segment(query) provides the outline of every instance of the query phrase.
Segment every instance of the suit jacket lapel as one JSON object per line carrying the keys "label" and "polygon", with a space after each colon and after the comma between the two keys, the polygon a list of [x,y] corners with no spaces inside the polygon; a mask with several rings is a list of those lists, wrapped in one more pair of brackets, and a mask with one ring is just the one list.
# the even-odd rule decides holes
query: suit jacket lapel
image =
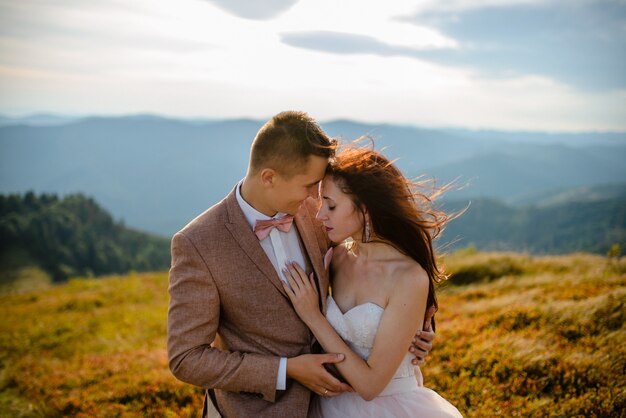
{"label": "suit jacket lapel", "polygon": [[247,221],[236,199],[235,189],[226,198],[229,221],[225,226],[242,249],[274,286],[286,297],[288,297],[278,276],[271,262],[268,258]]}
{"label": "suit jacket lapel", "polygon": [[300,212],[295,216],[295,222],[312,266],[317,280],[321,294],[320,296],[322,304],[322,312],[326,312],[326,290],[328,286],[328,275],[324,265],[322,255],[315,235],[314,226],[306,210],[303,207]]}

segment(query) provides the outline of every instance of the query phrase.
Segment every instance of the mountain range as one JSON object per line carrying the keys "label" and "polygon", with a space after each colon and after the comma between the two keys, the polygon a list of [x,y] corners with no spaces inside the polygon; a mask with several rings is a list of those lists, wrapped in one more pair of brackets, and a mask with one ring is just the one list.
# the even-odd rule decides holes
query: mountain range
{"label": "mountain range", "polygon": [[[245,174],[250,143],[264,121],[247,119],[227,120],[182,120],[150,115],[81,118],[50,115],[36,115],[29,118],[0,117],[0,193],[22,193],[29,191],[67,194],[80,192],[92,196],[115,217],[136,228],[169,236],[195,216],[222,199]],[[376,147],[393,159],[408,177],[434,177],[439,185],[455,180],[455,189],[444,198],[458,206],[472,201],[468,214],[481,202],[495,201],[515,211],[525,207],[544,207],[583,199],[591,193],[596,201],[622,195],[626,181],[626,133],[561,133],[482,131],[455,129],[433,129],[385,124],[368,124],[344,120],[321,122],[325,131],[346,143],[364,135],[371,137]]]}

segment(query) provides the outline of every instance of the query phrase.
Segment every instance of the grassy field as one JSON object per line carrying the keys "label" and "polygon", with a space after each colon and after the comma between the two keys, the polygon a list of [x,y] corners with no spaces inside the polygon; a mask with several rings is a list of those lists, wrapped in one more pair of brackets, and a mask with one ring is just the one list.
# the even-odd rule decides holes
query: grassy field
{"label": "grassy field", "polygon": [[[626,262],[585,254],[545,257],[465,251],[448,256],[446,263],[454,277],[439,287],[439,308],[435,348],[423,370],[426,384],[451,401],[467,417],[515,416],[526,417],[620,417],[626,408],[626,328]],[[203,390],[176,381],[169,373],[165,345],[167,298],[167,273],[154,273],[95,279],[76,279],[64,285],[36,291],[0,296],[0,417],[120,416],[200,416]]]}

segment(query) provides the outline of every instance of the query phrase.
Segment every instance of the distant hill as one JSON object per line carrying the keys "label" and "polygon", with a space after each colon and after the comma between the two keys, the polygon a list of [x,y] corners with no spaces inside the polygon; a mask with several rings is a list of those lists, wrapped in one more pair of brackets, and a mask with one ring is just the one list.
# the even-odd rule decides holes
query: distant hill
{"label": "distant hill", "polygon": [[170,235],[199,213],[215,203],[231,189],[234,183],[244,176],[250,141],[260,126],[258,122],[248,121],[217,122],[206,126],[165,119],[125,118],[92,118],[65,125],[51,127],[31,126],[15,126],[0,128],[0,193],[22,193],[28,190],[64,194],[80,192],[93,196],[113,215],[140,229]]}
{"label": "distant hill", "polygon": [[117,273],[126,273],[132,270],[141,271],[163,270],[169,266],[169,243],[167,239],[132,230],[117,222],[92,199],[81,195],[70,195],[60,198],[55,195],[44,194],[39,196],[31,192],[24,195],[0,195],[0,269],[2,281],[10,281],[12,272],[34,264],[47,272],[56,282],[72,276],[87,276]]}
{"label": "distant hill", "polygon": [[[39,123],[46,118],[59,122],[48,114],[30,121],[26,120],[0,127],[0,193],[23,193],[28,190],[64,194],[80,192],[92,196],[115,217],[137,228],[169,236],[191,219],[224,197],[245,174],[250,144],[263,120],[179,120],[147,115],[131,117],[68,119],[52,126]],[[388,156],[398,160],[399,167],[409,176],[426,175],[436,176],[440,183],[459,177],[459,183],[468,185],[462,191],[451,193],[449,199],[493,198],[514,204],[536,194],[565,189],[626,182],[626,133],[558,134],[432,129],[384,124],[378,125],[344,121],[330,121],[321,124],[328,133],[348,141],[365,134],[371,135]]]}
{"label": "distant hill", "polygon": [[515,206],[520,207],[528,206],[541,207],[551,206],[559,204],[566,204],[572,202],[590,202],[605,201],[617,199],[626,199],[626,182],[621,184],[601,185],[588,186],[572,188],[559,188],[544,192],[534,193],[514,199],[510,203]]}
{"label": "distant hill", "polygon": [[461,247],[472,246],[484,251],[521,251],[537,254],[559,254],[582,251],[606,254],[613,244],[620,244],[622,248],[626,248],[626,196],[603,200],[596,199],[567,200],[538,207],[515,207],[490,199],[476,199],[444,202],[443,207],[452,212],[467,208],[459,218],[450,222],[439,241],[447,250]]}
{"label": "distant hill", "polygon": [[26,125],[31,126],[53,126],[66,124],[81,118],[80,117],[64,116],[52,114],[42,113],[19,117],[12,117],[0,115],[0,126]]}
{"label": "distant hill", "polygon": [[600,146],[570,147],[563,145],[527,145],[495,152],[491,151],[461,160],[430,168],[427,172],[443,183],[458,179],[458,184],[467,185],[462,191],[454,193],[458,197],[479,197],[494,198],[509,202],[522,201],[530,195],[551,192],[557,189],[577,188],[622,183],[626,182],[626,146]]}

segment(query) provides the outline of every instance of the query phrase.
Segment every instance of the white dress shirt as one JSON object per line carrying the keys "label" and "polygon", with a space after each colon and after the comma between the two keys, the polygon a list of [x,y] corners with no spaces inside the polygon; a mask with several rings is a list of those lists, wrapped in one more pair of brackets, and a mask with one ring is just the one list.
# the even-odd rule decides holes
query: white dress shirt
{"label": "white dress shirt", "polygon": [[[268,238],[260,241],[260,244],[276,271],[279,277],[284,283],[288,284],[286,279],[282,273],[282,270],[288,262],[295,262],[308,271],[308,264],[305,257],[305,251],[295,224],[295,219],[292,228],[287,232],[278,231],[278,228],[273,228],[270,233]],[[237,184],[236,191],[236,199],[246,218],[253,230],[257,220],[267,220],[279,218],[286,214],[278,213],[271,217],[263,214],[246,202],[241,195],[240,190],[243,180]],[[278,390],[286,390],[286,374],[287,358],[283,357],[280,360],[276,388]]]}

